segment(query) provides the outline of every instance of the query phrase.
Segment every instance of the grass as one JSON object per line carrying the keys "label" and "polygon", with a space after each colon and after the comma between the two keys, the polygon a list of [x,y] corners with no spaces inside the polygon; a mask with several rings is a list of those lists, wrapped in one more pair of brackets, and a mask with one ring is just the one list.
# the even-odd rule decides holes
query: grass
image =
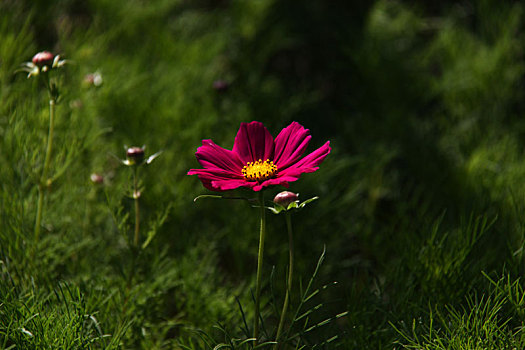
{"label": "grass", "polygon": [[[202,139],[210,138],[229,149],[240,122],[260,120],[274,135],[294,119],[312,131],[311,150],[330,139],[333,150],[317,172],[305,175],[289,188],[304,198],[320,197],[293,217],[295,251],[294,288],[290,296],[288,324],[295,321],[289,336],[296,348],[353,349],[478,349],[523,348],[523,287],[525,231],[522,215],[525,204],[524,109],[523,4],[492,1],[425,3],[394,1],[353,2],[211,1],[160,0],[155,2],[108,0],[22,1],[4,1],[0,5],[0,338],[0,348],[53,348],[236,349],[251,348],[258,235],[258,210],[245,201],[192,200],[210,192],[185,172],[197,166],[194,154]],[[261,307],[262,348],[271,348],[286,293],[288,242],[285,219],[268,213]],[[38,51],[50,50],[70,61],[62,71],[61,96],[56,109],[53,150],[48,175],[54,180],[44,193],[40,238],[34,240],[34,227],[48,131],[48,95],[37,80],[15,71]],[[149,243],[143,250],[134,248],[135,202],[128,196],[133,174],[118,159],[125,159],[125,146],[145,146],[147,155],[163,151],[153,163],[140,169],[140,241]],[[85,80],[87,74],[99,72],[103,83],[98,87]],[[213,89],[216,79],[228,82],[226,90]],[[253,192],[238,190],[230,195],[254,198]],[[101,174],[103,183],[92,183],[90,175]],[[273,188],[264,197],[271,198],[282,189]],[[324,245],[323,264],[315,269]]]}

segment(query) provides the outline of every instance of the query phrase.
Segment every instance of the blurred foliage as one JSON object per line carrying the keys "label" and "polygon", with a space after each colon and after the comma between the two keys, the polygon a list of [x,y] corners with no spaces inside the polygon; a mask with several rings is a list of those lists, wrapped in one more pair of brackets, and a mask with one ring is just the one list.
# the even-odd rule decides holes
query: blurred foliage
{"label": "blurred foliage", "polygon": [[[520,2],[478,1],[399,1],[161,0],[157,1],[89,0],[5,0],[0,6],[0,347],[147,348],[207,348],[197,329],[217,337],[223,335],[212,326],[219,322],[235,334],[244,327],[236,297],[250,318],[257,249],[257,212],[247,204],[234,201],[191,201],[206,191],[197,179],[184,174],[198,165],[193,155],[201,140],[209,138],[230,149],[240,122],[262,120],[274,136],[294,119],[312,131],[311,151],[329,138],[334,150],[316,173],[306,175],[290,187],[304,198],[321,197],[295,216],[297,275],[307,282],[326,243],[326,259],[317,279],[320,286],[339,281],[319,295],[323,307],[312,316],[312,324],[347,310],[348,315],[314,331],[306,337],[313,344],[338,336],[324,348],[370,349],[400,347],[434,349],[523,348],[520,278],[524,271],[525,224],[521,216],[525,208],[524,108],[524,8]],[[49,50],[68,58],[57,115],[55,147],[51,169],[58,177],[46,197],[42,237],[39,243],[32,241],[37,194],[36,183],[42,167],[47,129],[47,99],[37,82],[15,71],[38,51]],[[134,203],[124,195],[131,174],[119,164],[127,146],[147,146],[148,155],[163,149],[161,156],[141,173],[144,189],[140,202],[144,229],[159,226],[155,238],[133,265],[129,245],[132,220],[126,217]],[[279,321],[271,309],[282,304],[287,257],[285,221],[273,215],[268,223],[265,295],[276,296],[264,301],[268,326]],[[103,78],[97,87],[85,77],[96,72]],[[103,184],[90,183],[92,172],[104,176]],[[227,82],[223,89],[213,88],[216,80]],[[159,225],[166,208],[171,208],[166,221]],[[270,274],[274,265],[274,289],[270,289]],[[281,189],[270,189],[268,199]]]}

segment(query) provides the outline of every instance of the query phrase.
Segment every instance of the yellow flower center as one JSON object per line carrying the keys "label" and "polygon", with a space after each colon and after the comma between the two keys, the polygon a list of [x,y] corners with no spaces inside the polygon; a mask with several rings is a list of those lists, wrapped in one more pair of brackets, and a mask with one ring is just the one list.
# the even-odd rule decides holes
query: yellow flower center
{"label": "yellow flower center", "polygon": [[251,181],[256,181],[260,182],[271,178],[277,171],[277,166],[273,164],[273,162],[268,159],[263,162],[260,158],[257,162],[249,162],[242,168],[242,173],[245,179]]}

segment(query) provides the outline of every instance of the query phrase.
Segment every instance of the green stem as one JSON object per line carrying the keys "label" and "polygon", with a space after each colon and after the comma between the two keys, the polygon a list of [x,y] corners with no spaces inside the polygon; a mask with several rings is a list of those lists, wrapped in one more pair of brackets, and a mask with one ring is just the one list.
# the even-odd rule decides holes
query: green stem
{"label": "green stem", "polygon": [[133,166],[133,195],[135,207],[135,221],[134,240],[134,244],[135,248],[138,248],[139,244],[139,239],[140,219],[139,198],[140,196],[138,190],[138,177],[137,175],[138,169],[137,165]]}
{"label": "green stem", "polygon": [[130,292],[136,268],[137,259],[140,252],[139,243],[140,221],[140,215],[139,200],[140,194],[138,190],[138,167],[136,164],[132,166],[133,174],[133,191],[132,195],[134,199],[135,223],[133,245],[131,248],[132,255],[130,269],[126,286],[126,296],[124,301],[122,310],[122,314],[126,314],[127,306],[130,296]]}
{"label": "green stem", "polygon": [[254,329],[255,346],[258,344],[259,338],[259,325],[260,303],[261,284],[262,276],[262,270],[264,250],[265,230],[265,217],[264,198],[263,191],[259,191],[260,217],[260,229],[259,248],[258,253],[257,276],[255,302]]}
{"label": "green stem", "polygon": [[293,234],[291,220],[291,214],[287,210],[286,215],[286,220],[289,239],[289,266],[287,280],[287,288],[283,307],[277,332],[276,339],[277,344],[274,347],[275,350],[279,349],[281,344],[279,341],[282,331],[284,324],[289,303],[293,278],[294,254],[293,238]]}
{"label": "green stem", "polygon": [[49,185],[48,173],[49,169],[52,150],[52,146],[54,129],[54,119],[55,115],[56,101],[54,98],[50,98],[49,105],[49,116],[50,114],[49,123],[49,130],[48,134],[46,151],[43,170],[42,174],[38,188],[39,192],[37,207],[37,212],[36,216],[34,233],[35,239],[35,243],[39,241],[44,200],[44,192],[50,184]]}

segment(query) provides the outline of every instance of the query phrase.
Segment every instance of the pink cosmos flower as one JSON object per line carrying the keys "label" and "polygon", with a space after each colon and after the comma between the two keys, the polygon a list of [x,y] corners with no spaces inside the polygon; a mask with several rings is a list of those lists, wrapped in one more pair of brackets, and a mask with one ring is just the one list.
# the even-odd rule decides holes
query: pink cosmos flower
{"label": "pink cosmos flower", "polygon": [[191,169],[187,175],[197,175],[207,189],[214,191],[224,191],[244,187],[257,191],[272,185],[281,185],[288,187],[290,182],[298,180],[302,173],[310,173],[318,170],[318,166],[331,151],[329,140],[322,146],[306,156],[302,157],[311,138],[308,130],[296,122],[292,122],[289,126],[283,129],[274,140],[262,123],[254,121],[249,123],[242,123],[236,136],[232,150],[224,149],[208,139],[202,141],[202,146],[197,149],[196,157],[203,169]]}

